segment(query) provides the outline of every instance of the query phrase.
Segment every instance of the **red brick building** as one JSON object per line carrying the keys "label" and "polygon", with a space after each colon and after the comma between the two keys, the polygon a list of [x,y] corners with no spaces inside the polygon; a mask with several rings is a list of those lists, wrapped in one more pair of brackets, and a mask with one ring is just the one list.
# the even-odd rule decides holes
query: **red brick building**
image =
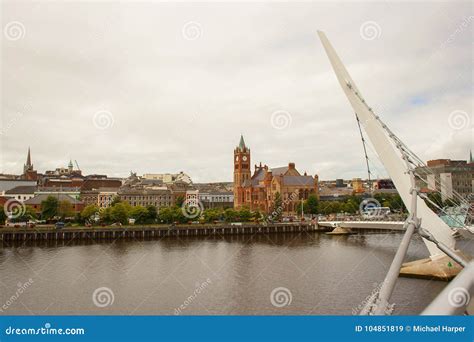
{"label": "red brick building", "polygon": [[256,165],[252,176],[250,167],[251,159],[250,149],[245,144],[243,136],[241,136],[240,143],[234,150],[234,208],[239,208],[246,207],[252,210],[259,210],[268,213],[275,209],[274,202],[278,192],[282,200],[282,210],[285,215],[293,215],[298,211],[302,201],[306,200],[310,194],[314,194],[319,197],[318,184],[318,175],[310,176],[305,173],[302,175],[296,168],[294,163],[290,163],[286,167],[270,168],[266,165]]}

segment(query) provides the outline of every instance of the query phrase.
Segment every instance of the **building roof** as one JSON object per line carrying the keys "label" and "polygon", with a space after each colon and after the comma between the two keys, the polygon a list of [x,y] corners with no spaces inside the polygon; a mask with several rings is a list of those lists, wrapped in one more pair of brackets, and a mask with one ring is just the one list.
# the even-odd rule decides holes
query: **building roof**
{"label": "building roof", "polygon": [[37,189],[37,187],[35,186],[29,185],[31,186],[18,186],[9,190],[8,190],[4,193],[10,195],[19,194],[34,194]]}
{"label": "building roof", "polygon": [[37,192],[39,193],[42,192],[52,192],[56,193],[67,192],[80,192],[81,187],[73,187],[64,186],[60,187],[42,187],[38,188]]}
{"label": "building roof", "polygon": [[286,185],[300,185],[309,186],[314,185],[314,180],[312,176],[298,176],[287,175],[283,176],[283,184]]}
{"label": "building roof", "polygon": [[26,186],[26,185],[30,186],[34,186],[38,183],[35,181],[26,180],[20,179],[0,179],[0,192],[6,191],[14,188],[18,186]]}
{"label": "building roof", "polygon": [[285,167],[279,167],[270,169],[269,171],[271,171],[273,176],[277,176],[285,174],[288,171],[289,167],[287,166],[283,166]]}
{"label": "building roof", "polygon": [[221,192],[217,191],[219,192],[200,192],[199,195],[206,196],[204,195],[219,196],[229,196],[233,195],[233,192],[225,191],[227,192]]}
{"label": "building roof", "polygon": [[264,168],[259,168],[254,174],[251,179],[251,182],[254,187],[259,185],[259,182],[264,179],[265,175],[265,171]]}
{"label": "building roof", "polygon": [[68,201],[72,204],[78,204],[82,203],[82,202],[69,195],[63,194],[57,194],[53,195],[49,194],[39,194],[32,198],[25,201],[24,203],[27,205],[36,205],[41,204],[41,202],[45,200],[50,196],[52,196],[60,201]]}
{"label": "building roof", "polygon": [[246,147],[243,136],[242,134],[240,140],[239,144],[239,148],[242,150],[244,150]]}
{"label": "building roof", "polygon": [[171,194],[171,191],[168,189],[145,189],[127,188],[123,188],[119,190],[118,194],[121,195],[145,195],[164,194]]}

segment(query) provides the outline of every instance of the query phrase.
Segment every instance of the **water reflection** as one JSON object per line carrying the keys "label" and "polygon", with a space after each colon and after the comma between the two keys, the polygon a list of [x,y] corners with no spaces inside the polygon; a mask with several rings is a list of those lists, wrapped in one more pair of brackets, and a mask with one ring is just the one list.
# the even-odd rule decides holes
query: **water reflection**
{"label": "water reflection", "polygon": [[[350,314],[384,277],[401,238],[401,234],[370,234],[343,236],[331,236],[321,233],[300,233],[296,234],[250,235],[228,235],[220,237],[172,237],[152,239],[106,241],[33,241],[15,245],[4,245],[0,250],[0,301],[5,302],[14,292],[18,283],[30,278],[35,281],[22,296],[8,307],[2,314],[173,314],[194,292],[197,285],[209,279],[210,284],[179,313],[186,314]],[[445,286],[444,282],[400,278],[394,294],[395,314],[417,314]],[[91,297],[95,289],[105,286],[113,291],[115,299],[112,305],[102,308],[95,306]],[[275,308],[270,299],[270,293],[279,286],[290,290],[292,297],[291,305]],[[426,248],[420,238],[415,238],[409,247],[408,260],[427,257]]]}

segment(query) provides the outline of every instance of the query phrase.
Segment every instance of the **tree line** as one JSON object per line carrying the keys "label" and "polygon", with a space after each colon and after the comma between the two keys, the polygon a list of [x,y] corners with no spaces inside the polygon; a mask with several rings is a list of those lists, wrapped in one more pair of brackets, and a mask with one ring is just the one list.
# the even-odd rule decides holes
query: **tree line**
{"label": "tree line", "polygon": [[[277,192],[269,215],[257,210],[251,210],[245,207],[238,209],[213,208],[201,210],[194,216],[186,215],[184,197],[178,197],[175,205],[158,209],[154,205],[145,206],[133,206],[117,197],[113,200],[110,206],[106,208],[100,208],[94,204],[87,205],[80,213],[75,213],[72,204],[66,200],[59,201],[56,197],[52,196],[41,202],[41,211],[38,216],[29,206],[20,208],[21,212],[13,213],[13,222],[25,222],[38,219],[45,220],[68,220],[80,224],[110,224],[115,223],[128,224],[130,219],[134,220],[135,224],[156,224],[187,223],[191,221],[198,221],[202,223],[223,222],[241,222],[278,221],[282,219],[283,213],[287,204]],[[360,196],[350,196],[340,201],[319,201],[316,195],[312,195],[302,202],[302,209],[297,202],[295,209],[296,215],[301,215],[301,209],[306,216],[325,215],[339,213],[357,214],[360,209],[360,205],[364,198]],[[388,207],[393,211],[406,211],[400,196],[393,194],[376,194],[373,198],[379,202],[381,206]],[[6,218],[4,211],[0,213],[0,223],[4,222]]]}

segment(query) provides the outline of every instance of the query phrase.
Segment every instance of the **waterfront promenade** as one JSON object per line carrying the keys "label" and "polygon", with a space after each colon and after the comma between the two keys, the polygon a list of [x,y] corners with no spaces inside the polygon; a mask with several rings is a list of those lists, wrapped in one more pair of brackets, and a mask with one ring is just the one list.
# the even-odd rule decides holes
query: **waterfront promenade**
{"label": "waterfront promenade", "polygon": [[60,229],[56,229],[50,226],[45,227],[23,228],[4,228],[0,229],[0,241],[21,241],[52,240],[91,239],[95,240],[104,239],[137,238],[148,238],[172,236],[202,236],[225,235],[258,234],[288,233],[314,231],[321,230],[325,232],[326,228],[307,222],[295,222],[296,223],[254,224],[243,224],[239,225],[225,224],[201,224],[179,225],[131,226],[83,227],[68,227]]}
{"label": "waterfront promenade", "polygon": [[[336,226],[330,222],[312,223],[308,222],[291,222],[287,223],[259,224],[252,223],[232,224],[198,224],[176,225],[153,225],[121,226],[67,227],[60,229],[56,229],[52,226],[39,226],[32,228],[16,228],[8,227],[0,228],[0,241],[6,242],[15,241],[81,240],[89,239],[96,240],[110,239],[147,238],[181,236],[208,236],[231,235],[258,234],[296,233],[305,232],[331,232]],[[378,232],[383,231],[387,233],[403,231],[403,225],[398,222],[375,222],[348,222],[344,227],[352,228],[350,233],[365,232]]]}

